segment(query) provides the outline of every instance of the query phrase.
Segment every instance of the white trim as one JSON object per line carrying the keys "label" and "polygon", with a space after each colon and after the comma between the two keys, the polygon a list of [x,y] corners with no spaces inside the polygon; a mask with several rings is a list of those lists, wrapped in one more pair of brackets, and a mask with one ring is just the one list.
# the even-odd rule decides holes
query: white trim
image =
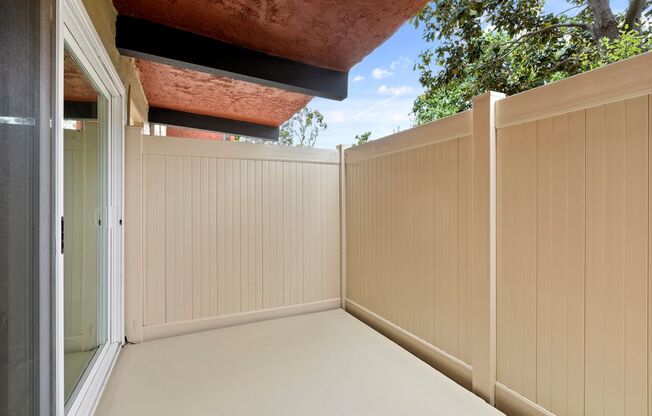
{"label": "white trim", "polygon": [[468,110],[433,122],[422,125],[379,139],[370,141],[361,145],[350,147],[346,152],[345,162],[348,163],[370,159],[433,144],[470,136],[472,133],[472,123],[473,119],[472,110]]}
{"label": "white trim", "polygon": [[465,388],[471,391],[472,370],[472,366],[409,332],[351,300],[346,298],[346,311],[398,344],[428,364],[441,372]]}
{"label": "white trim", "polygon": [[[57,10],[55,56],[55,168],[55,262],[56,266],[55,289],[55,415],[89,415],[94,411],[124,340],[123,229],[118,223],[124,210],[123,191],[125,96],[124,87],[83,5],[81,0],[65,0],[57,3]],[[106,298],[108,311],[107,322],[107,342],[99,348],[76,391],[76,395],[66,407],[63,388],[64,384],[64,310],[63,258],[60,245],[60,218],[63,214],[63,70],[64,44],[68,47],[93,80],[98,91],[108,99],[105,112],[109,115],[106,128],[107,146],[107,217],[107,294]]]}
{"label": "white trim", "polygon": [[320,301],[248,312],[239,313],[216,317],[162,324],[153,326],[145,326],[143,329],[143,340],[147,341],[215,329],[255,322],[291,316],[337,309],[340,308],[340,298],[336,298]]}

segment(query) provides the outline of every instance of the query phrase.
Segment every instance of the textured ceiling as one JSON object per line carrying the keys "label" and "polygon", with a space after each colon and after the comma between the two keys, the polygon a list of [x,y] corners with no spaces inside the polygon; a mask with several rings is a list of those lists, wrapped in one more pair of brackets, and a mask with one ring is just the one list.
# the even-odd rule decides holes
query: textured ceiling
{"label": "textured ceiling", "polygon": [[66,52],[64,55],[64,100],[68,101],[83,102],[95,102],[97,99],[97,93],[86,77],[81,71],[71,56]]}
{"label": "textured ceiling", "polygon": [[160,107],[180,111],[278,127],[309,102],[312,97],[265,86],[204,73],[137,59],[136,64],[150,107]]}
{"label": "textured ceiling", "polygon": [[397,30],[404,22],[415,14],[426,4],[427,0],[114,0],[114,5],[120,14],[140,18],[203,35],[258,51],[321,67],[344,71],[348,70],[372,51]]}
{"label": "textured ceiling", "polygon": [[208,131],[193,129],[176,127],[172,126],[167,126],[167,136],[173,137],[186,138],[190,138],[206,140],[221,141],[223,140],[223,133]]}
{"label": "textured ceiling", "polygon": [[[347,71],[387,39],[408,19],[415,14],[426,4],[428,0],[112,0],[119,14],[139,18],[202,35],[250,49],[315,66],[342,71]],[[150,106],[273,126],[280,126],[310,101],[312,97],[279,89],[137,59],[137,66],[146,96]]]}

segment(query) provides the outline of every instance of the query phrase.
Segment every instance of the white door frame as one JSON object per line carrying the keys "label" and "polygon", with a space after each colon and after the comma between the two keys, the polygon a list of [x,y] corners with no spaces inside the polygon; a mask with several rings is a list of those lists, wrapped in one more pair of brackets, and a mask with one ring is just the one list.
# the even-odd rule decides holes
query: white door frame
{"label": "white door frame", "polygon": [[[55,234],[54,238],[55,256],[55,370],[53,380],[55,387],[55,412],[56,416],[71,415],[89,415],[93,413],[124,340],[124,307],[123,228],[121,222],[124,209],[124,165],[125,89],[105,49],[81,0],[61,0],[56,2],[55,83],[55,161],[54,165],[55,203]],[[64,281],[63,256],[61,252],[61,224],[60,219],[63,215],[63,149],[64,145],[63,126],[63,79],[64,44],[68,47],[80,64],[92,79],[95,85],[108,100],[107,148],[107,191],[106,223],[107,229],[107,342],[99,348],[90,367],[86,372],[71,403],[65,404],[64,388]]]}

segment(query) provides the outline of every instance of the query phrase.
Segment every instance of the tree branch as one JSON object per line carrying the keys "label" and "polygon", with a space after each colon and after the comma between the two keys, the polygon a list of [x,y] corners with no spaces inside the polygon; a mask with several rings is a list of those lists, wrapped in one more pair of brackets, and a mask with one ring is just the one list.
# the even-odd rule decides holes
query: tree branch
{"label": "tree branch", "polygon": [[560,12],[555,15],[556,18],[561,17],[559,16],[564,15],[568,12],[575,9],[582,7],[584,7],[584,9],[577,13],[581,13],[585,8],[586,10],[586,6],[582,4],[580,4],[575,6],[574,6]]}
{"label": "tree branch", "polygon": [[551,25],[538,30],[526,33],[514,40],[506,43],[507,44],[519,43],[525,39],[545,32],[561,28],[578,28],[592,33],[590,24],[578,23],[568,23],[560,23]]}

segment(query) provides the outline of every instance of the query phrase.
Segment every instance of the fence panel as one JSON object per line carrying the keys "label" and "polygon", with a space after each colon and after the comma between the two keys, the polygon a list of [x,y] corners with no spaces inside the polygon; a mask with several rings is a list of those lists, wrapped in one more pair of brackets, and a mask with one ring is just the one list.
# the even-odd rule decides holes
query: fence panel
{"label": "fence panel", "polygon": [[346,218],[347,309],[394,339],[509,414],[528,415],[639,415],[651,412],[652,385],[649,381],[652,325],[649,275],[651,242],[650,166],[652,131],[652,53],[646,54],[507,98],[490,92],[473,100],[474,110],[346,150]]}
{"label": "fence panel", "polygon": [[142,274],[142,324],[132,324],[134,340],[145,340],[269,316],[338,307],[340,292],[339,155],[337,151],[310,149],[284,148],[280,146],[239,144],[144,136],[128,140],[142,140],[141,151],[136,144],[127,151],[140,152],[141,158],[127,155],[127,160],[142,170],[141,206],[132,206],[130,212],[142,210],[142,244],[139,248],[135,239],[126,238],[134,244],[126,250],[142,249],[142,264],[131,272]]}
{"label": "fence panel", "polygon": [[639,57],[518,95],[498,102],[497,161],[498,188],[497,237],[497,405],[505,410],[531,415],[641,415],[649,412],[649,276],[650,174],[649,163],[652,78],[649,69],[652,65],[652,54]]}
{"label": "fence panel", "polygon": [[471,112],[462,114],[364,145],[346,150],[347,232],[347,308],[364,319],[382,319],[409,335],[414,343],[421,343],[440,365],[451,369],[448,374],[470,387],[471,355],[471,296],[472,188],[472,173]]}

